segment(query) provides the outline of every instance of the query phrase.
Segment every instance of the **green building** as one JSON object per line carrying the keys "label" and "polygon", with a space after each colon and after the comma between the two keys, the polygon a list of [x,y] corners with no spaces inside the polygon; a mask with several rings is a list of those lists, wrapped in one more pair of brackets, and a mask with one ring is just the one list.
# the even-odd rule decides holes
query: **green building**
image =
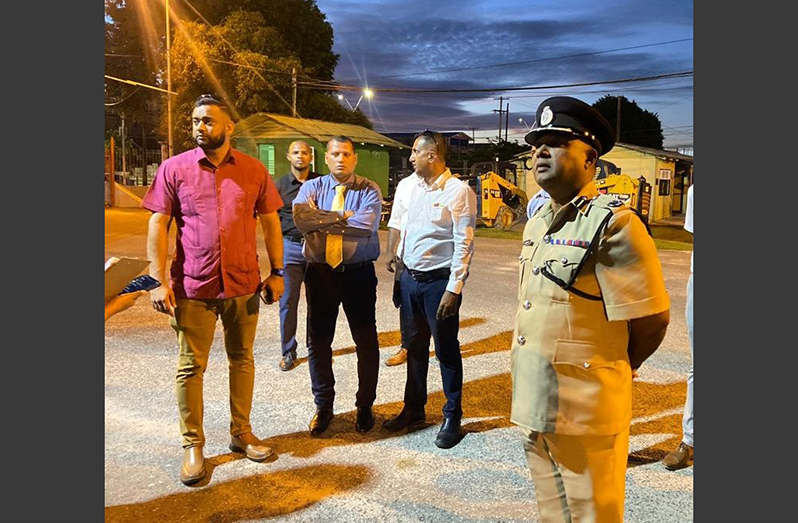
{"label": "green building", "polygon": [[378,183],[384,198],[388,193],[389,163],[388,147],[407,149],[406,146],[388,137],[361,126],[301,118],[295,118],[277,114],[257,113],[246,118],[237,123],[232,138],[232,143],[234,148],[259,159],[267,168],[270,174],[276,179],[290,172],[290,166],[286,156],[290,143],[296,140],[302,140],[310,145],[312,154],[311,170],[323,174],[328,174],[329,170],[324,160],[324,155],[327,141],[332,137],[341,135],[350,137],[355,143],[358,160],[356,173]]}

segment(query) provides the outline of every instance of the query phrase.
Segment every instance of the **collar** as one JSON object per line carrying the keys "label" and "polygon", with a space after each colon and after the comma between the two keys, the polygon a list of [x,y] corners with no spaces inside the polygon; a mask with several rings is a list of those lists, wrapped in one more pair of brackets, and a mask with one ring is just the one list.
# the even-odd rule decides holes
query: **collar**
{"label": "collar", "polygon": [[[586,215],[592,200],[596,195],[600,194],[596,188],[592,180],[584,186],[580,190],[568,204],[564,205],[558,210],[557,215],[569,215],[572,209],[578,210],[581,214]],[[540,217],[551,223],[554,217],[551,198],[545,202],[538,213]]]}
{"label": "collar", "polygon": [[[205,151],[200,147],[195,147],[195,161],[199,163],[205,160],[209,164],[213,165],[211,161],[207,157]],[[222,160],[217,167],[223,165],[228,162],[235,164],[234,148],[230,147],[226,155]]]}
{"label": "collar", "polygon": [[[288,175],[290,182],[294,185],[300,185],[304,182],[300,182],[293,173],[293,172],[289,170]],[[305,180],[306,182],[318,177],[319,175],[313,171],[309,171],[308,175]]]}
{"label": "collar", "polygon": [[443,189],[447,181],[453,176],[449,168],[446,168],[445,170],[431,185],[427,184],[425,180],[422,176],[418,176],[418,183],[420,187],[427,191],[430,191],[438,189]]}
{"label": "collar", "polygon": [[340,183],[335,176],[331,172],[329,175],[332,183],[331,186],[332,189],[339,185],[342,185],[350,189],[354,183],[357,176],[355,173],[352,173],[347,179]]}

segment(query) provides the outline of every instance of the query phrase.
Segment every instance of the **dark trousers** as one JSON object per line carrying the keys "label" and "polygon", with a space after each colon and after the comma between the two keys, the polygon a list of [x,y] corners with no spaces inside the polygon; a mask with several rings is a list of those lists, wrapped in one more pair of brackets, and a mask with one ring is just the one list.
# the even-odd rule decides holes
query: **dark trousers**
{"label": "dark trousers", "polygon": [[377,280],[373,263],[341,272],[334,272],[325,264],[309,263],[305,278],[305,285],[308,308],[308,359],[313,395],[317,407],[332,409],[335,395],[334,387],[335,381],[332,368],[332,346],[339,306],[343,306],[353,339],[356,345],[358,377],[356,407],[371,407],[375,401],[379,364],[379,346],[377,334],[375,313]]}
{"label": "dark trousers", "polygon": [[401,290],[402,302],[400,310],[405,341],[408,352],[407,369],[407,378],[404,401],[407,408],[415,412],[422,411],[427,401],[427,378],[429,363],[429,353],[430,337],[434,340],[436,355],[439,363],[446,402],[442,410],[444,417],[458,420],[462,417],[461,398],[462,394],[463,370],[458,336],[459,328],[459,312],[446,320],[436,320],[436,313],[449,279],[444,279],[421,282],[416,281],[407,270],[401,275]]}
{"label": "dark trousers", "polygon": [[284,266],[285,273],[284,282],[285,290],[279,302],[279,307],[281,340],[282,356],[284,357],[291,353],[296,353],[298,345],[296,337],[298,314],[298,306],[301,288],[304,278],[307,264],[297,264],[291,263]]}

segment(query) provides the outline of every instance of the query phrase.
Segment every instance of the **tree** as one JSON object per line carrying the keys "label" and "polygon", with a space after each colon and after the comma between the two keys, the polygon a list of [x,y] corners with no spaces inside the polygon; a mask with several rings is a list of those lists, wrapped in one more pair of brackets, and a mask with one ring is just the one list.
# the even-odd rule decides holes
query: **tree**
{"label": "tree", "polygon": [[515,142],[500,140],[501,141],[473,146],[466,159],[469,164],[473,164],[479,162],[492,162],[498,157],[500,161],[505,161],[509,160],[514,156],[522,152],[528,151],[529,146],[525,145],[520,145]]}
{"label": "tree", "polygon": [[[621,95],[621,122],[620,135],[615,141],[658,149],[662,149],[664,138],[661,123],[657,114],[641,108],[634,100],[631,101]],[[617,113],[618,97],[606,95],[594,102],[593,107],[606,118],[613,128],[617,128]]]}

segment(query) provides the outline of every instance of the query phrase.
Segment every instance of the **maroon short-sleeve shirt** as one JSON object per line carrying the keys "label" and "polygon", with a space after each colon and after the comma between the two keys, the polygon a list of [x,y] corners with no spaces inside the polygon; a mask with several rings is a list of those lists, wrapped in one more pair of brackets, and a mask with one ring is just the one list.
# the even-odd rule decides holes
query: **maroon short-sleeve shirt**
{"label": "maroon short-sleeve shirt", "polygon": [[268,171],[259,160],[232,149],[218,167],[214,167],[200,147],[173,157],[162,163],[142,203],[145,209],[174,217],[177,237],[175,255],[171,267],[171,284],[177,298],[208,299],[223,299],[254,293],[261,282],[256,247],[257,214],[274,213],[283,203]]}

